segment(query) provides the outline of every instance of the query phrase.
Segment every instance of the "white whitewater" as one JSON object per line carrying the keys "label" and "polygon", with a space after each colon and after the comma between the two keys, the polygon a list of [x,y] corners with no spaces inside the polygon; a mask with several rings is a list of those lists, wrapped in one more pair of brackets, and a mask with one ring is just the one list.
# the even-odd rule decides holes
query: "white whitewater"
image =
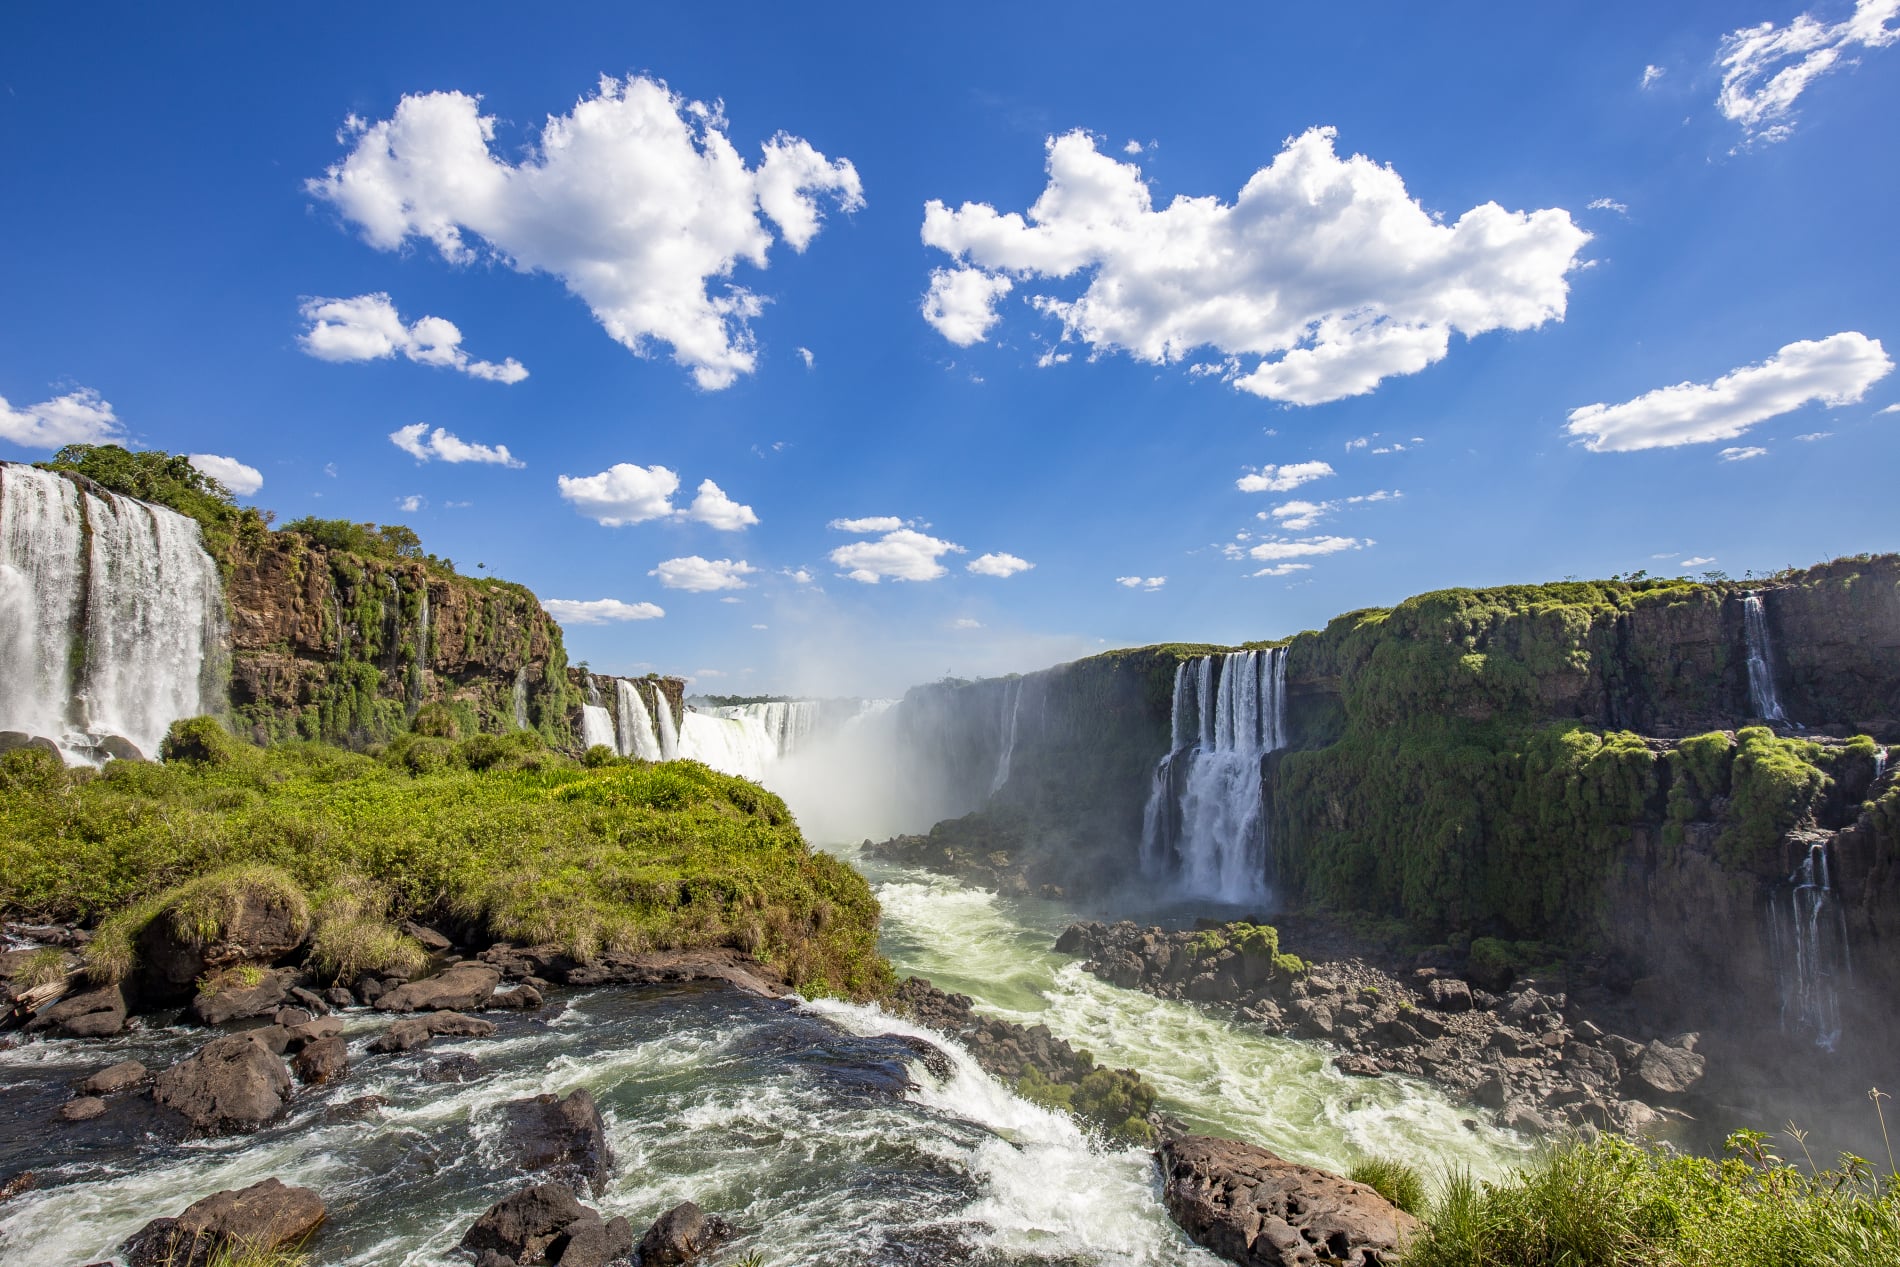
{"label": "white whitewater", "polygon": [[55,740],[71,760],[97,759],[99,739],[110,734],[130,741],[142,754],[155,755],[171,722],[217,708],[216,690],[207,690],[207,666],[222,650],[225,628],[222,585],[215,565],[203,548],[196,522],[165,508],[109,493],[80,492],[72,482],[50,472],[10,464],[0,467],[0,642],[0,680],[8,684],[0,703],[0,729],[23,730]]}
{"label": "white whitewater", "polygon": [[582,706],[582,746],[584,751],[600,745],[617,752],[613,715],[602,705],[592,703]]}
{"label": "white whitewater", "polygon": [[663,760],[672,760],[680,756],[680,743],[670,703],[664,695],[656,692],[655,711],[658,738]]}
{"label": "white whitewater", "polygon": [[529,728],[529,720],[527,708],[527,666],[524,664],[516,670],[512,690],[512,715],[516,729],[524,730]]}
{"label": "white whitewater", "polygon": [[1239,651],[1185,661],[1177,668],[1172,707],[1172,750],[1158,764],[1144,818],[1143,865],[1151,877],[1171,883],[1180,895],[1236,903],[1259,901],[1267,895],[1266,827],[1263,803],[1262,760],[1286,744],[1284,648],[1263,651]]}
{"label": "white whitewater", "polygon": [[1748,594],[1743,599],[1750,701],[1756,715],[1769,721],[1784,722],[1788,720],[1780,703],[1774,675],[1772,649],[1763,601],[1758,594]]}
{"label": "white whitewater", "polygon": [[1842,1034],[1840,995],[1842,984],[1851,977],[1852,968],[1844,911],[1832,888],[1826,844],[1817,841],[1789,880],[1787,892],[1770,908],[1771,946],[1776,962],[1783,1031],[1812,1039],[1819,1048],[1834,1051]]}
{"label": "white whitewater", "polygon": [[772,756],[779,758],[787,757],[800,748],[817,731],[823,706],[816,700],[756,701],[741,705],[714,707],[703,711],[717,717],[742,721],[755,721],[772,744]]}
{"label": "white whitewater", "polygon": [[699,761],[716,770],[756,781],[763,780],[766,769],[777,757],[776,744],[757,717],[723,717],[689,708],[684,715],[678,741],[678,757]]}
{"label": "white whitewater", "polygon": [[621,756],[629,756],[648,761],[662,760],[659,739],[644,700],[635,683],[621,678],[617,683],[618,727],[618,750]]}
{"label": "white whitewater", "polygon": [[1887,747],[1883,745],[1876,748],[1874,763],[1873,779],[1870,788],[1882,779],[1887,768],[1889,753]]}
{"label": "white whitewater", "polygon": [[420,584],[418,630],[418,636],[409,692],[408,711],[412,719],[420,707],[426,689],[431,647],[430,640],[430,604],[428,584],[426,578]]}

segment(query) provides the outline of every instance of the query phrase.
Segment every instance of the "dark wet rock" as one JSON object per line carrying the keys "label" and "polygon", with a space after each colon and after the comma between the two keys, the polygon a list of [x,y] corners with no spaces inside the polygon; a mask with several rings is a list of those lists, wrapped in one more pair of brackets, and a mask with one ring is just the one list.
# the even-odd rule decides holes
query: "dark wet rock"
{"label": "dark wet rock", "polygon": [[1341,1072],[1352,1076],[1374,1078],[1382,1077],[1384,1072],[1376,1059],[1362,1053],[1343,1053],[1334,1058],[1334,1064]]}
{"label": "dark wet rock", "polygon": [[324,998],[312,990],[300,985],[292,988],[289,993],[291,1002],[307,1010],[313,1017],[327,1015],[332,1010]]}
{"label": "dark wet rock", "polygon": [[367,1118],[388,1106],[389,1101],[385,1096],[371,1094],[354,1098],[329,1110],[327,1116],[334,1120],[360,1120]]}
{"label": "dark wet rock", "polygon": [[549,1261],[562,1267],[606,1267],[610,1264],[628,1259],[636,1248],[631,1226],[623,1216],[604,1221],[595,1217],[570,1224],[561,1237],[548,1251]]}
{"label": "dark wet rock", "polygon": [[485,1006],[501,979],[501,972],[486,964],[462,961],[431,977],[399,985],[377,997],[374,1006],[380,1011],[405,1013],[419,1011],[457,1011]]}
{"label": "dark wet rock", "polygon": [[348,1067],[347,1045],[341,1035],[329,1035],[304,1044],[293,1059],[292,1065],[298,1079],[308,1085],[321,1085],[335,1080],[344,1074]]}
{"label": "dark wet rock", "polygon": [[349,1008],[358,1006],[357,996],[345,986],[332,986],[323,992],[323,1001],[335,1008]]}
{"label": "dark wet rock", "polygon": [[149,1075],[146,1066],[135,1060],[127,1060],[98,1071],[81,1082],[77,1089],[82,1096],[103,1096],[113,1094],[129,1089],[146,1081]]}
{"label": "dark wet rock", "polygon": [[273,1023],[291,1029],[314,1019],[316,1014],[305,1008],[294,1006],[280,1006],[272,1016]]}
{"label": "dark wet rock", "polygon": [[495,993],[488,999],[487,1006],[494,1009],[509,1009],[530,1010],[539,1008],[544,1001],[542,993],[532,986],[523,983],[511,990]]}
{"label": "dark wet rock", "polygon": [[211,990],[202,990],[193,997],[185,1013],[191,1019],[205,1025],[223,1025],[235,1020],[264,1016],[276,1012],[288,994],[296,974],[291,970],[273,971],[242,968],[211,977]]}
{"label": "dark wet rock", "polygon": [[25,1027],[30,1032],[41,1032],[53,1037],[86,1038],[106,1037],[124,1030],[127,1017],[126,999],[118,984],[104,987],[66,998],[39,1011]]}
{"label": "dark wet rock", "polygon": [[447,952],[453,948],[453,943],[450,938],[436,930],[412,921],[404,921],[400,927],[401,931],[422,946],[423,949],[433,955],[439,955]]}
{"label": "dark wet rock", "polygon": [[84,1096],[73,1099],[62,1106],[58,1113],[61,1119],[68,1122],[79,1122],[93,1119],[102,1115],[107,1111],[107,1104],[103,1099],[95,1096]]}
{"label": "dark wet rock", "polygon": [[694,981],[717,981],[765,998],[783,997],[791,989],[778,970],[735,950],[720,948],[634,952],[607,951],[586,962],[577,961],[555,946],[518,947],[502,942],[481,953],[480,961],[498,969],[506,980],[530,984],[543,991],[548,983],[585,987],[614,984],[678,984]]}
{"label": "dark wet rock", "polygon": [[1643,1051],[1634,1068],[1631,1079],[1638,1091],[1665,1097],[1678,1096],[1690,1090],[1706,1072],[1707,1060],[1693,1050],[1697,1037],[1690,1033],[1666,1041],[1660,1040],[1652,1041]]}
{"label": "dark wet rock", "polygon": [[1437,977],[1427,983],[1426,992],[1434,1006],[1448,1012],[1466,1012],[1472,1010],[1474,1002],[1470,985],[1465,981],[1455,978]]}
{"label": "dark wet rock", "polygon": [[238,1247],[266,1251],[302,1245],[317,1231],[326,1216],[325,1204],[313,1189],[289,1186],[272,1177],[245,1189],[223,1191],[196,1202],[175,1218],[154,1219],[120,1247],[129,1267],[204,1267],[222,1249]]}
{"label": "dark wet rock", "polygon": [[[1033,1067],[1054,1083],[1077,1082],[1096,1068],[1091,1056],[1077,1051],[1043,1026],[1026,1027],[978,1013],[968,995],[946,993],[922,978],[910,977],[898,987],[893,1000],[897,1012],[961,1041],[984,1070],[1013,1082]],[[915,1048],[911,1039],[898,1039],[918,1053],[935,1076],[943,1077],[954,1068],[941,1050],[932,1055]]]}
{"label": "dark wet rock", "polygon": [[136,983],[140,996],[158,1003],[186,1001],[193,996],[200,979],[241,965],[268,966],[301,947],[308,927],[307,913],[284,900],[284,896],[266,887],[245,887],[233,895],[234,906],[222,921],[220,935],[208,941],[182,931],[166,911],[150,921],[137,937],[139,971]]}
{"label": "dark wet rock", "polygon": [[530,1171],[546,1171],[553,1177],[577,1186],[584,1181],[598,1195],[612,1176],[613,1157],[600,1111],[590,1091],[580,1087],[565,1097],[548,1094],[510,1102],[503,1107],[508,1122],[507,1147],[517,1164]]}
{"label": "dark wet rock", "polygon": [[675,1267],[691,1263],[732,1234],[731,1226],[717,1216],[707,1216],[694,1202],[684,1202],[663,1214],[647,1230],[638,1247],[638,1261],[642,1267]]}
{"label": "dark wet rock", "polygon": [[518,1267],[515,1259],[491,1249],[482,1251],[475,1260],[475,1267]]}
{"label": "dark wet rock", "polygon": [[1289,1162],[1264,1149],[1234,1141],[1182,1135],[1165,1141],[1159,1152],[1164,1178],[1163,1198],[1170,1215],[1196,1243],[1244,1267],[1312,1267],[1321,1261],[1341,1267],[1375,1267],[1396,1262],[1404,1244],[1420,1230],[1418,1221],[1380,1197],[1373,1189],[1327,1172]]}
{"label": "dark wet rock", "polygon": [[481,1066],[475,1058],[465,1053],[460,1052],[431,1057],[423,1061],[418,1070],[418,1075],[422,1081],[436,1084],[465,1083],[477,1080],[481,1075]]}
{"label": "dark wet rock", "polygon": [[0,1204],[33,1189],[37,1186],[37,1176],[31,1171],[22,1171],[9,1176],[0,1181]]}
{"label": "dark wet rock", "polygon": [[343,1024],[338,1018],[327,1016],[311,1019],[286,1030],[289,1051],[297,1051],[310,1044],[322,1039],[339,1035],[343,1032]]}
{"label": "dark wet rock", "polygon": [[285,1055],[290,1049],[290,1032],[280,1026],[272,1024],[253,1028],[241,1031],[241,1036],[279,1056]]}
{"label": "dark wet rock", "polygon": [[437,1037],[460,1038],[476,1038],[492,1036],[496,1031],[494,1023],[452,1012],[438,1012],[430,1015],[397,1021],[371,1044],[369,1050],[378,1053],[406,1052],[425,1045]]}
{"label": "dark wet rock", "polygon": [[153,1094],[154,1102],[183,1116],[196,1129],[210,1133],[244,1132],[257,1129],[280,1114],[293,1089],[284,1061],[245,1033],[217,1038],[157,1076]]}
{"label": "dark wet rock", "polygon": [[461,1238],[460,1247],[478,1255],[490,1250],[521,1263],[529,1263],[539,1259],[570,1225],[596,1215],[581,1203],[567,1187],[557,1183],[542,1183],[515,1193],[490,1207]]}

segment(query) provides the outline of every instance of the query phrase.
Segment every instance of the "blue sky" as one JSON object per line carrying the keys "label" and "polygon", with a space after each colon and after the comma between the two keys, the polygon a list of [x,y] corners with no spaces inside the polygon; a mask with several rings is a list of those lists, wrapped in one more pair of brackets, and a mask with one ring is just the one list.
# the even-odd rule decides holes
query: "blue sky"
{"label": "blue sky", "polygon": [[15,10],[0,41],[0,457],[31,461],[60,439],[95,437],[231,459],[262,477],[247,499],[279,513],[407,523],[464,571],[521,580],[564,613],[571,654],[601,670],[684,673],[705,690],[887,693],[935,676],[1025,670],[1115,644],[1274,637],[1429,588],[1632,572],[1759,571],[1900,544],[1892,491],[1900,468],[1900,302],[1900,0],[1813,4],[1351,6],[964,6],[954,13],[887,6],[568,6],[554,19],[512,5],[354,6],[164,21],[151,6]]}

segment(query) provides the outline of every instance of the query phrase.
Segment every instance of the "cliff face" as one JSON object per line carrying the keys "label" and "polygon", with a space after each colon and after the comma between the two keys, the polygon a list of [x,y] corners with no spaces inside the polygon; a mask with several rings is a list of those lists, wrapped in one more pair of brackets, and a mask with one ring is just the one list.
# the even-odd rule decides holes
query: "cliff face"
{"label": "cliff face", "polygon": [[321,547],[293,532],[279,532],[232,548],[227,586],[232,646],[230,695],[233,727],[258,742],[298,737],[357,742],[380,740],[404,729],[422,704],[441,703],[457,715],[465,732],[536,728],[555,746],[573,748],[572,715],[579,705],[567,676],[561,631],[526,588],[504,582],[461,577],[419,560],[386,560]]}

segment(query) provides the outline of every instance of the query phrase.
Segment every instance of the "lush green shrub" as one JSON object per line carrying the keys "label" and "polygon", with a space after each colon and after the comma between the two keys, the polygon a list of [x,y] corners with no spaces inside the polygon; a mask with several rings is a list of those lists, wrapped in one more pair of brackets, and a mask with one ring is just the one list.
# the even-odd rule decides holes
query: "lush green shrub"
{"label": "lush green shrub", "polygon": [[[332,889],[367,876],[389,891],[386,919],[451,917],[500,939],[559,944],[584,957],[603,950],[740,946],[780,969],[803,991],[873,998],[890,988],[889,966],[876,954],[877,904],[864,880],[838,859],[810,851],[780,799],[755,785],[690,762],[616,764],[591,771],[548,751],[531,731],[460,741],[405,734],[375,758],[316,743],[284,743],[263,750],[235,744],[235,761],[113,762],[101,773],[64,770],[31,749],[0,755],[0,914],[102,922],[88,955],[94,971],[111,978],[131,971],[137,930],[166,910],[196,929],[215,926],[220,896],[232,883],[282,883],[316,897],[319,934]],[[333,955],[338,965],[378,947],[358,926]],[[339,925],[372,918],[367,908]]]}
{"label": "lush green shrub", "polygon": [[1056,1083],[1032,1065],[1018,1081],[1017,1092],[1032,1102],[1071,1113],[1087,1126],[1112,1139],[1130,1143],[1147,1144],[1154,1142],[1155,1132],[1147,1120],[1156,1100],[1156,1092],[1132,1070],[1094,1069],[1076,1083]]}
{"label": "lush green shrub", "polygon": [[1417,1169],[1397,1159],[1385,1156],[1371,1156],[1356,1162],[1348,1172],[1347,1178],[1372,1188],[1393,1205],[1415,1216],[1424,1215],[1426,1202],[1423,1178]]}
{"label": "lush green shrub", "polygon": [[1607,1136],[1555,1147],[1546,1157],[1499,1183],[1477,1183],[1467,1174],[1453,1174],[1429,1215],[1427,1232],[1405,1254],[1406,1267],[1804,1267],[1900,1262],[1900,1195],[1891,1176],[1877,1179],[1863,1160],[1846,1157],[1835,1171],[1801,1169],[1774,1157],[1759,1134],[1741,1133],[1731,1138],[1731,1154],[1717,1161]]}
{"label": "lush green shrub", "polygon": [[332,883],[318,899],[309,953],[309,966],[335,981],[352,982],[365,972],[416,974],[425,966],[428,956],[420,944],[394,927],[386,917],[393,898],[387,889],[359,875],[345,874]]}
{"label": "lush green shrub", "polygon": [[1723,860],[1744,866],[1779,842],[1785,832],[1810,811],[1827,786],[1828,778],[1815,764],[1819,746],[1806,741],[1779,738],[1766,727],[1750,727],[1737,732],[1738,743],[1731,768],[1731,792],[1726,827],[1716,843]]}

